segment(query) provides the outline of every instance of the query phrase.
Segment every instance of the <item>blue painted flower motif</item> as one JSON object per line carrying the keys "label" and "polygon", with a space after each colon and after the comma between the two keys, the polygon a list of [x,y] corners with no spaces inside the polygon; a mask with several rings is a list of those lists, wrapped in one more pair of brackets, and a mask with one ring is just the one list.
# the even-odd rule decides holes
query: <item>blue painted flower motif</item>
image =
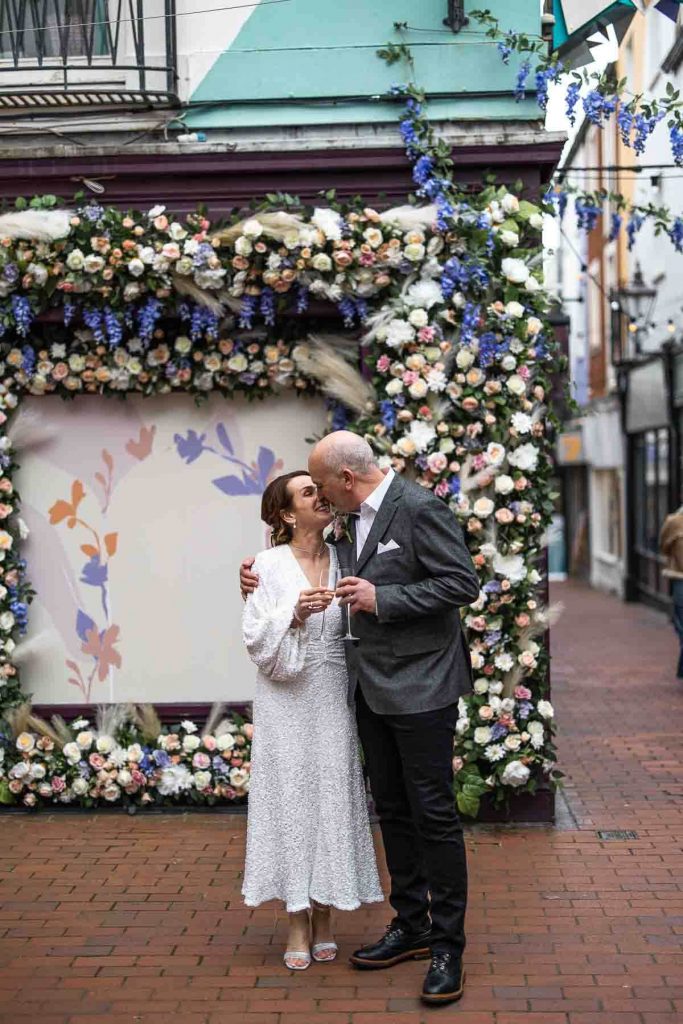
{"label": "blue painted flower motif", "polygon": [[88,585],[99,587],[103,586],[108,581],[108,568],[106,564],[101,564],[99,555],[93,555],[82,569],[81,574],[80,581]]}
{"label": "blue painted flower motif", "polygon": [[193,462],[200,457],[205,448],[204,442],[206,438],[206,434],[198,435],[195,430],[189,429],[186,436],[178,434],[174,434],[174,441],[179,456],[188,464]]}

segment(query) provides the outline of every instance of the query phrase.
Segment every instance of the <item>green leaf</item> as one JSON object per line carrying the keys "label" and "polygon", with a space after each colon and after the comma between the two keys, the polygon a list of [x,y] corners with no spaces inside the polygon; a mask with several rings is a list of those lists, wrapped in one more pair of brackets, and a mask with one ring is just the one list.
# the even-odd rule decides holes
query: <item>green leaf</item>
{"label": "green leaf", "polygon": [[15,200],[15,208],[18,210],[25,210],[28,205],[26,198],[22,196],[18,196]]}
{"label": "green leaf", "polygon": [[466,794],[462,791],[457,794],[456,801],[458,809],[460,813],[469,817],[476,818],[479,811],[480,801],[478,797]]}
{"label": "green leaf", "polygon": [[14,796],[9,788],[9,784],[7,779],[2,779],[0,782],[0,804],[8,805],[15,802]]}

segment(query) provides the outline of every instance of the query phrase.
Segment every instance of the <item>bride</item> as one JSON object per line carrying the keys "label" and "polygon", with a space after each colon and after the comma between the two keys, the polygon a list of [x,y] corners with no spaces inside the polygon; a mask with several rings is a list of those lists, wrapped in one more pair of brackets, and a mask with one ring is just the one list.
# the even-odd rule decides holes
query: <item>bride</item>
{"label": "bride", "polygon": [[361,770],[355,718],[347,702],[347,682],[340,606],[334,600],[337,565],[335,548],[324,543],[323,532],[333,518],[328,505],[318,498],[316,487],[305,470],[282,475],[269,484],[262,498],[262,518],[271,528],[271,548],[258,554],[254,567],[260,586],[246,599],[242,635],[251,658],[257,666],[245,876],[242,892],[247,906],[256,906],[267,900],[283,900],[289,915],[289,933],[284,962],[289,969],[304,970],[315,961],[333,961],[338,950],[332,935],[331,908],[353,910],[362,903],[382,901]]}

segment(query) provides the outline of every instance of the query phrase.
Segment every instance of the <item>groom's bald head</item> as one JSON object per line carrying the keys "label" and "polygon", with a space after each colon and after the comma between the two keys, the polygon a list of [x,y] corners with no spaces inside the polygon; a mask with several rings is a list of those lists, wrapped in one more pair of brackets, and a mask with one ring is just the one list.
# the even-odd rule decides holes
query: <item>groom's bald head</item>
{"label": "groom's bald head", "polygon": [[345,512],[357,509],[362,501],[376,488],[384,477],[372,449],[365,439],[349,431],[336,431],[322,438],[313,448],[309,457],[309,472],[321,495],[340,511]]}

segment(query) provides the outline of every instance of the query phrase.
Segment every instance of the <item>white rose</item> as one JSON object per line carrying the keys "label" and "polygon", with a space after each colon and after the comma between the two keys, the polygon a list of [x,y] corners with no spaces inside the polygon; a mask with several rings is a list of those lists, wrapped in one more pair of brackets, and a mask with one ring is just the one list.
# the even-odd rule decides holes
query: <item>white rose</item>
{"label": "white rose", "polygon": [[0,629],[5,632],[11,631],[15,624],[15,617],[11,611],[4,611],[0,616]]}
{"label": "white rose", "polygon": [[501,465],[505,458],[506,452],[504,446],[496,442],[492,442],[488,444],[486,451],[486,457],[489,464],[493,466],[497,466]]}
{"label": "white rose", "polygon": [[535,469],[537,464],[539,451],[536,446],[529,442],[521,445],[508,454],[508,460],[511,465],[523,471],[531,471]]}
{"label": "white rose", "polygon": [[528,781],[530,774],[530,769],[525,765],[518,761],[513,761],[506,765],[501,776],[501,780],[504,784],[516,787],[522,786]]}
{"label": "white rose", "polygon": [[532,425],[532,420],[530,416],[525,413],[519,412],[515,412],[511,418],[511,426],[520,434],[525,434],[530,432]]}
{"label": "white rose", "polygon": [[151,265],[154,261],[157,254],[152,246],[138,246],[138,255],[141,261],[146,265]]}
{"label": "white rose", "polygon": [[524,285],[526,291],[531,293],[535,293],[539,291],[542,287],[538,280],[532,276],[529,276]]}
{"label": "white rose", "polygon": [[331,270],[332,266],[332,260],[326,253],[317,253],[312,259],[311,264],[314,269],[320,272],[327,272]]}
{"label": "white rose", "polygon": [[413,399],[419,400],[425,397],[429,389],[427,383],[424,379],[420,378],[408,387],[409,393]]}
{"label": "white rose", "polygon": [[63,748],[63,753],[69,763],[74,764],[81,760],[82,754],[81,750],[77,742],[67,742]]}
{"label": "white rose", "polygon": [[71,787],[73,794],[77,796],[82,796],[86,794],[88,790],[88,783],[86,779],[79,777],[72,781]]}
{"label": "white rose", "polygon": [[509,475],[503,474],[496,478],[495,483],[495,491],[503,495],[508,494],[514,490],[514,480]]}
{"label": "white rose", "polygon": [[68,255],[65,262],[68,268],[72,270],[79,270],[83,268],[84,262],[84,253],[79,249],[73,249]]}
{"label": "white rose", "polygon": [[527,319],[526,332],[528,336],[535,336],[543,330],[543,323],[539,318],[532,316]]}
{"label": "white rose", "polygon": [[96,741],[96,747],[99,753],[107,754],[112,751],[116,744],[115,739],[109,735],[100,735]]}
{"label": "white rose", "polygon": [[234,247],[237,254],[241,256],[249,256],[253,250],[253,245],[249,238],[241,236],[236,239]]}
{"label": "white rose", "polygon": [[263,227],[259,221],[255,218],[249,218],[244,224],[242,228],[242,234],[247,237],[254,239],[260,237],[263,231]]}
{"label": "white rose", "polygon": [[517,751],[521,745],[521,738],[517,735],[508,735],[504,741],[504,745],[507,750],[513,751]]}
{"label": "white rose", "polygon": [[530,272],[526,264],[523,260],[515,258],[507,258],[502,261],[501,267],[503,275],[512,283],[523,284],[529,278]]}
{"label": "white rose", "polygon": [[469,720],[466,716],[458,718],[456,725],[456,734],[462,736],[468,731],[469,727]]}
{"label": "white rose", "polygon": [[166,208],[165,205],[158,204],[153,207],[149,210],[147,215],[150,220],[153,220],[157,217],[164,213]]}
{"label": "white rose", "polygon": [[385,389],[386,393],[390,396],[395,396],[401,393],[404,387],[403,382],[400,378],[394,378],[388,382]]}
{"label": "white rose", "polygon": [[488,679],[485,677],[480,677],[474,681],[473,687],[476,694],[482,695],[488,693],[489,687]]}
{"label": "white rose", "polygon": [[231,785],[236,788],[242,788],[249,779],[249,774],[243,768],[233,767],[229,773],[229,777]]}
{"label": "white rose", "polygon": [[102,270],[105,264],[104,260],[101,256],[90,254],[84,258],[84,270],[88,273],[96,273]]}
{"label": "white rose", "polygon": [[421,328],[427,326],[429,318],[425,309],[417,308],[411,311],[408,318],[411,325],[417,328]]}
{"label": "white rose", "polygon": [[404,254],[405,258],[412,262],[419,262],[425,257],[425,246],[419,243],[410,243],[404,247]]}
{"label": "white rose", "polygon": [[554,717],[554,710],[552,704],[546,700],[539,700],[537,704],[537,712],[542,718],[551,719]]}
{"label": "white rose", "polygon": [[516,368],[517,362],[513,355],[506,354],[501,361],[501,368],[507,372],[510,372]]}
{"label": "white rose", "polygon": [[491,736],[491,729],[487,726],[476,727],[473,734],[474,742],[480,745],[484,746],[489,743]]}
{"label": "white rose", "polygon": [[184,737],[182,743],[183,749],[187,752],[193,752],[200,746],[201,742],[200,737],[191,734]]}
{"label": "white rose", "polygon": [[186,238],[188,233],[186,229],[179,223],[174,221],[169,225],[168,232],[169,236],[175,241],[180,241]]}
{"label": "white rose", "polygon": [[456,355],[456,364],[460,369],[465,370],[469,368],[474,361],[474,355],[469,348],[464,347],[459,349]]}
{"label": "white rose", "polygon": [[543,227],[543,215],[540,213],[533,213],[529,218],[529,223],[531,227],[535,230],[541,230]]}
{"label": "white rose", "polygon": [[528,578],[529,582],[533,585],[539,584],[542,578],[540,573],[536,569],[532,569],[528,574]]}
{"label": "white rose", "polygon": [[109,802],[114,802],[119,799],[121,792],[120,788],[114,783],[110,782],[102,791],[102,794],[105,800]]}
{"label": "white rose", "polygon": [[519,246],[519,235],[513,231],[505,229],[499,232],[499,236],[502,244],[512,248]]}
{"label": "white rose", "polygon": [[224,733],[216,738],[216,745],[218,750],[222,752],[233,748],[235,743],[234,738],[230,733]]}
{"label": "white rose", "polygon": [[507,379],[506,384],[507,389],[515,396],[520,397],[526,392],[526,384],[522,377],[517,374],[513,374]]}
{"label": "white rose", "polygon": [[76,737],[76,742],[80,749],[85,751],[90,749],[94,741],[94,734],[90,731],[86,730],[78,733]]}
{"label": "white rose", "polygon": [[211,784],[212,779],[210,771],[200,770],[195,772],[193,776],[194,784],[197,790],[200,791],[207,789]]}
{"label": "white rose", "polygon": [[132,780],[132,773],[127,769],[123,768],[119,770],[117,780],[121,786],[125,787],[131,784]]}
{"label": "white rose", "polygon": [[521,582],[526,576],[526,568],[522,556],[517,554],[508,555],[504,555],[497,553],[494,557],[492,562],[494,571],[498,574],[509,579],[511,583]]}
{"label": "white rose", "polygon": [[480,497],[474,502],[473,509],[473,514],[479,518],[486,518],[491,515],[495,508],[494,502],[489,497]]}
{"label": "white rose", "polygon": [[507,303],[505,307],[505,311],[507,315],[515,319],[523,317],[524,313],[524,306],[520,303],[514,300]]}
{"label": "white rose", "polygon": [[126,752],[126,756],[129,761],[137,762],[141,761],[144,755],[142,748],[139,743],[134,743],[127,748]]}
{"label": "white rose", "polygon": [[[499,681],[494,681],[489,683],[489,695],[497,695],[501,693],[503,689],[503,683]],[[491,696],[491,701],[493,698]]]}
{"label": "white rose", "polygon": [[139,277],[144,273],[145,267],[141,259],[137,258],[133,258],[128,263],[127,268],[129,273],[134,277]]}
{"label": "white rose", "polygon": [[500,202],[501,205],[506,214],[516,213],[519,212],[519,200],[514,194],[506,193]]}

